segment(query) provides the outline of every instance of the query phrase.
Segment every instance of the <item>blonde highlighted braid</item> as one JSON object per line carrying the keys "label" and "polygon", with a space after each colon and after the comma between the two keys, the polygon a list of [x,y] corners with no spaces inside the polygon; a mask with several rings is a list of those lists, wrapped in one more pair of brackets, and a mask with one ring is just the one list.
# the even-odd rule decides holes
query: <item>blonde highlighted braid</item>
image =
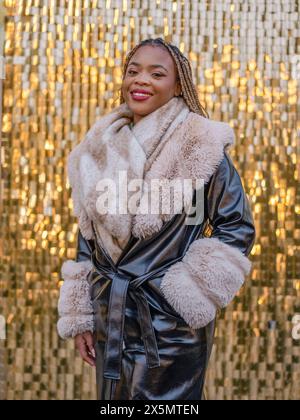
{"label": "blonde highlighted braid", "polygon": [[[139,47],[147,45],[165,47],[169,52],[173,58],[177,69],[178,79],[179,79],[182,92],[181,96],[182,96],[191,111],[199,114],[204,117],[209,118],[209,114],[207,112],[200,103],[195,85],[194,85],[192,77],[192,69],[189,61],[176,46],[163,40],[162,38],[157,38],[153,39],[151,38],[142,41],[138,44],[130,51],[126,57],[123,69],[122,80],[124,79],[126,74],[127,68],[131,58]],[[125,103],[124,98],[120,89],[120,104]]]}

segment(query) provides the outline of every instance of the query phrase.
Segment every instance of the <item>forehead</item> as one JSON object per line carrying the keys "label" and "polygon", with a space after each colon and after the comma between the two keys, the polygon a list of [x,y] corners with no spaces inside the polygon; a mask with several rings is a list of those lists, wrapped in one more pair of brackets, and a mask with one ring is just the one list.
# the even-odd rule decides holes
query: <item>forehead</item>
{"label": "forehead", "polygon": [[173,60],[170,54],[166,49],[161,47],[155,46],[146,45],[146,46],[139,47],[132,57],[131,57],[130,61],[128,65],[132,62],[137,62],[143,66],[148,66],[159,63],[162,64],[169,69],[171,69],[175,67]]}

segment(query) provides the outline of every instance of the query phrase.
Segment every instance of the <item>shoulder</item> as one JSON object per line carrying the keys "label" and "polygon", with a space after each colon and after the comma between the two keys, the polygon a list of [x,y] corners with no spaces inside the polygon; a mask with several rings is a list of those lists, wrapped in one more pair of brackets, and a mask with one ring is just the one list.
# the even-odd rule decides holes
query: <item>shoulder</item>
{"label": "shoulder", "polygon": [[226,173],[231,173],[236,172],[237,174],[237,170],[234,163],[232,158],[228,150],[224,149],[223,157],[218,166],[216,169],[215,174],[219,174],[217,175],[222,176],[226,175]]}
{"label": "shoulder", "polygon": [[209,182],[209,189],[221,192],[225,189],[230,189],[233,193],[237,193],[237,191],[244,187],[239,173],[228,150],[224,150],[223,158],[221,160],[215,171],[212,175]]}
{"label": "shoulder", "polygon": [[187,120],[183,135],[182,144],[180,152],[180,156],[186,174],[194,178],[202,178],[206,184],[211,177],[223,161],[228,158],[224,155],[235,142],[235,134],[233,128],[226,122],[209,119],[192,112],[191,112]]}
{"label": "shoulder", "polygon": [[201,142],[205,141],[213,145],[214,142],[220,145],[227,149],[233,145],[235,141],[235,134],[233,129],[230,124],[226,122],[204,117],[200,115],[193,112],[190,112],[188,119],[188,124],[189,132],[192,137],[197,137]]}

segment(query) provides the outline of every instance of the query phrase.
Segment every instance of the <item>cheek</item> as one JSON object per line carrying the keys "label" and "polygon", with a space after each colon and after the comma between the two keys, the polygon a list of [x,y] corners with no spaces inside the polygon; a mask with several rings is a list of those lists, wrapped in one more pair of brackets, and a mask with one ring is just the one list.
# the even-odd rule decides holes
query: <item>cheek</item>
{"label": "cheek", "polygon": [[176,86],[175,80],[172,79],[168,79],[167,83],[170,89],[175,89],[175,85]]}
{"label": "cheek", "polygon": [[125,93],[126,95],[126,91],[128,90],[128,81],[125,80],[122,82],[121,89],[124,95]]}
{"label": "cheek", "polygon": [[168,94],[174,90],[174,85],[173,81],[168,79],[169,80],[163,80],[159,82],[161,83],[156,83],[156,88],[157,92],[163,93],[164,94]]}

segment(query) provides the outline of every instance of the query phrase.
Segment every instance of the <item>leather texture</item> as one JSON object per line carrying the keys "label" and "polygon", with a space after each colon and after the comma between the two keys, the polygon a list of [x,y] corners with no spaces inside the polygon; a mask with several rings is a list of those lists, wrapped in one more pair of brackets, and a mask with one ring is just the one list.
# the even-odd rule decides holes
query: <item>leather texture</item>
{"label": "leather texture", "polygon": [[164,224],[161,230],[148,239],[142,239],[131,236],[116,264],[94,240],[87,240],[78,231],[77,254],[77,261],[91,259],[94,267],[88,276],[94,313],[95,329],[94,340],[96,355],[97,399],[102,400],[203,400],[203,394],[205,375],[212,348],[216,321],[215,319],[205,327],[195,330],[190,328],[180,315],[167,303],[160,290],[161,279],[169,266],[182,259],[192,242],[202,237],[208,222],[212,229],[211,237],[216,237],[227,244],[236,247],[248,257],[254,244],[255,238],[255,228],[248,200],[243,188],[240,177],[228,153],[224,150],[224,158],[209,181],[204,187],[204,217],[192,226],[185,223],[186,213],[175,214],[172,219]]}

